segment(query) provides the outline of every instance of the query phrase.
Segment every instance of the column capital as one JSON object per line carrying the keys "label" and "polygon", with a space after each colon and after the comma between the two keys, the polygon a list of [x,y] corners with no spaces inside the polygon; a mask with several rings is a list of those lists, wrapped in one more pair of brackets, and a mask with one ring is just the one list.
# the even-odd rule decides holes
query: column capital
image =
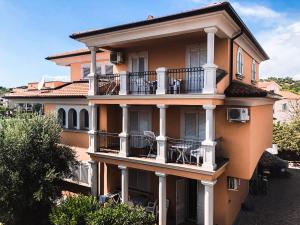
{"label": "column capital", "polygon": [[127,168],[127,166],[122,165],[118,165],[118,168],[122,170],[126,170]]}
{"label": "column capital", "polygon": [[212,187],[216,184],[217,180],[209,181],[205,180],[201,180],[201,183],[205,186],[207,186]]}
{"label": "column capital", "polygon": [[99,48],[95,46],[88,46],[88,48],[91,52],[92,51],[96,52]]}
{"label": "column capital", "polygon": [[159,172],[155,172],[155,175],[161,177],[165,178],[166,176],[166,174],[164,173]]}
{"label": "column capital", "polygon": [[207,33],[215,33],[219,30],[217,28],[213,26],[214,27],[210,27],[204,28],[204,31]]}
{"label": "column capital", "polygon": [[162,104],[157,104],[157,108],[161,109],[165,109],[168,108],[168,105]]}
{"label": "column capital", "polygon": [[216,105],[203,105],[203,109],[208,110],[214,110],[216,107]]}
{"label": "column capital", "polygon": [[130,106],[127,104],[120,104],[120,107],[123,108],[128,108]]}
{"label": "column capital", "polygon": [[165,67],[160,67],[156,69],[157,74],[158,73],[167,72],[168,69]]}
{"label": "column capital", "polygon": [[119,74],[122,75],[127,75],[129,73],[126,71],[120,71]]}

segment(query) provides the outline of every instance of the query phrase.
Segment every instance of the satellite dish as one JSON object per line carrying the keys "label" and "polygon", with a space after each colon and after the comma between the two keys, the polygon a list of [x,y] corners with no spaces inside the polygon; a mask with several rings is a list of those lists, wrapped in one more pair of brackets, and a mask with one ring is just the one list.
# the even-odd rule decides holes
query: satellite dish
{"label": "satellite dish", "polygon": [[42,79],[38,84],[38,90],[40,90],[44,87],[45,81],[45,79],[43,75]]}

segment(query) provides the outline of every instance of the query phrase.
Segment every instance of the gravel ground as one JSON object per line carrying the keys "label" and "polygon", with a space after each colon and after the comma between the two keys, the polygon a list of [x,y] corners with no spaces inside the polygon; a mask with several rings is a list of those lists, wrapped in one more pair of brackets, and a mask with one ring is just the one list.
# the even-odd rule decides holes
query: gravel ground
{"label": "gravel ground", "polygon": [[234,225],[300,225],[300,169],[289,169],[291,176],[290,178],[276,178],[271,180],[268,194],[265,196],[260,195],[255,197],[249,196],[249,197],[254,203],[254,211],[250,212],[241,211]]}

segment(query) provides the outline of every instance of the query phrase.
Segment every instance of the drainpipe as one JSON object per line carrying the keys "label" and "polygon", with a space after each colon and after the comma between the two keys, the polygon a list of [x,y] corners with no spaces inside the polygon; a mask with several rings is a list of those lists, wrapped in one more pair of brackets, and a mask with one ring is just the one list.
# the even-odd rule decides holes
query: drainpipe
{"label": "drainpipe", "polygon": [[239,33],[232,38],[230,40],[230,74],[229,72],[230,76],[230,83],[232,82],[233,78],[233,46],[234,40],[241,36],[244,32],[242,29]]}

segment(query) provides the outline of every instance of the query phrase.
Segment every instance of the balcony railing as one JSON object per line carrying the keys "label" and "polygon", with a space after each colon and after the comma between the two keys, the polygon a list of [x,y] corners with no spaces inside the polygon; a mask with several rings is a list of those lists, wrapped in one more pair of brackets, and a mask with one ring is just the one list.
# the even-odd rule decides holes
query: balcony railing
{"label": "balcony railing", "polygon": [[132,72],[128,74],[129,78],[129,93],[132,94],[154,94],[156,93],[157,85],[157,75],[155,71],[146,71],[144,72]]}
{"label": "balcony railing", "polygon": [[103,74],[105,75],[100,75],[98,76],[99,82],[99,94],[102,95],[117,95],[119,94],[120,86],[120,75],[118,74]]}
{"label": "balcony railing", "polygon": [[201,67],[193,67],[191,68],[190,68],[168,69],[167,74],[168,72],[168,84],[167,91],[169,94],[173,94],[194,93],[201,93],[204,86],[204,69]]}
{"label": "balcony railing", "polygon": [[142,134],[130,134],[129,139],[130,155],[133,156],[140,157],[144,157],[155,158],[157,153],[156,148],[157,150],[157,147],[156,140],[152,138],[146,136]]}
{"label": "balcony railing", "polygon": [[111,152],[118,153],[120,150],[120,140],[119,135],[118,133],[114,133],[102,132],[102,131],[98,133],[98,147],[100,152]]}

